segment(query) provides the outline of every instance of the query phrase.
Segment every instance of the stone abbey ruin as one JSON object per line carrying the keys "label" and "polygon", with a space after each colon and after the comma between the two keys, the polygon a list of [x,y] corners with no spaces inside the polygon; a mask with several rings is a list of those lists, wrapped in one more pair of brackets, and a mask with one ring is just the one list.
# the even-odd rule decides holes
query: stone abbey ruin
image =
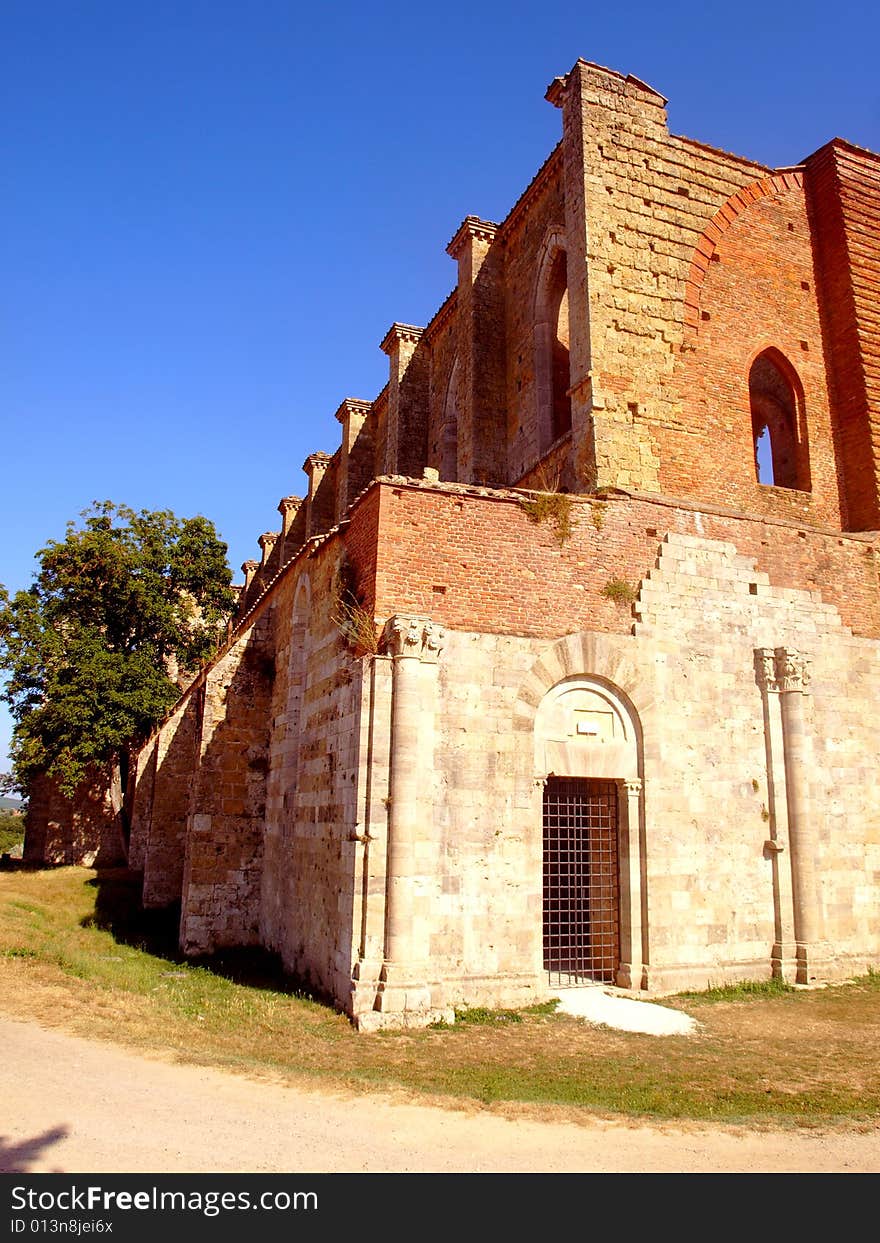
{"label": "stone abbey ruin", "polygon": [[[142,871],[145,905],[181,904],[180,945],[193,956],[228,946],[265,945],[346,1011],[360,1028],[428,1024],[459,1006],[533,1004],[558,985],[597,980],[648,992],[775,975],[799,982],[847,977],[880,959],[880,834],[873,713],[880,689],[880,156],[835,138],[796,166],[772,169],[668,132],[664,98],[643,82],[580,60],[546,92],[562,116],[562,139],[501,224],[467,216],[448,245],[458,283],[426,328],[394,323],[381,345],[391,364],[387,386],[372,400],[343,400],[339,449],[306,459],[307,495],[281,499],[281,531],[261,535],[230,638],[139,755],[129,864]],[[32,810],[31,848],[49,856],[60,822],[39,799]]]}

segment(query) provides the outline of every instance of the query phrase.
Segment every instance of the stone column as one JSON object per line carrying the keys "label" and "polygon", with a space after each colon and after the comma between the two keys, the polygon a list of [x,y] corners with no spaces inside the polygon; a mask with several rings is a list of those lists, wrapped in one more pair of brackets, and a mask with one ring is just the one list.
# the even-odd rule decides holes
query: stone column
{"label": "stone column", "polygon": [[815,975],[815,954],[822,932],[816,868],[817,834],[809,797],[810,749],[805,714],[805,698],[809,691],[809,661],[794,648],[778,647],[774,651],[776,675],[781,704],[792,885],[793,919],[797,959],[797,983],[808,983]]}
{"label": "stone column", "polygon": [[427,945],[417,929],[430,912],[418,910],[419,838],[426,832],[420,793],[430,774],[423,769],[420,741],[423,730],[422,662],[436,663],[445,637],[442,630],[426,618],[398,615],[391,619],[386,629],[386,642],[392,658],[390,788],[386,866],[386,895],[384,960],[375,1009],[387,1015],[409,1016],[412,1021],[431,1012],[432,999],[428,981]]}
{"label": "stone column", "polygon": [[797,957],[793,923],[792,871],[789,860],[784,858],[788,840],[788,818],[784,761],[785,753],[781,704],[774,648],[762,648],[755,651],[755,663],[758,683],[762,690],[767,780],[767,801],[766,812],[768,835],[763,848],[764,857],[771,863],[774,913],[774,940],[771,952],[772,977],[792,982],[797,978]]}
{"label": "stone column", "polygon": [[620,933],[620,963],[616,982],[619,987],[634,989],[645,987],[643,958],[640,820],[640,804],[642,783],[640,779],[622,780],[618,786],[619,809]]}

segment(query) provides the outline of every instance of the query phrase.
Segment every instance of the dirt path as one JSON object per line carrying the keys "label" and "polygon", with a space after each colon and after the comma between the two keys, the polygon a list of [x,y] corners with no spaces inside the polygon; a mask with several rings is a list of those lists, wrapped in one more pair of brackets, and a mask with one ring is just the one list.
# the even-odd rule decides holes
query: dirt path
{"label": "dirt path", "polygon": [[0,1018],[0,1171],[7,1172],[413,1172],[533,1172],[880,1171],[880,1132],[746,1132],[698,1127],[644,1126],[597,1122],[585,1125],[506,1119],[485,1111],[451,1111],[374,1096],[344,1096],[274,1085],[211,1069],[175,1064],[16,1020]]}

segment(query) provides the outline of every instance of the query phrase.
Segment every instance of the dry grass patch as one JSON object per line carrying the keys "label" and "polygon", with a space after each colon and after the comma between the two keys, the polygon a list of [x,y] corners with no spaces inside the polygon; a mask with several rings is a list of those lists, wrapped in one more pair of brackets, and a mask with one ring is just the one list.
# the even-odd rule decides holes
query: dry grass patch
{"label": "dry grass patch", "polygon": [[265,954],[228,955],[198,964],[182,962],[174,949],[174,921],[130,908],[131,884],[123,875],[63,870],[0,874],[0,1004],[5,1012],[102,1039],[115,1040],[180,1059],[347,1090],[372,1087],[447,1099],[453,1104],[502,1105],[573,1117],[591,1114],[718,1121],[814,1124],[869,1122],[880,1116],[880,1055],[874,1035],[880,1021],[880,976],[872,975],[855,984],[814,991],[673,999],[670,1003],[697,1015],[702,1026],[698,1036],[653,1037],[596,1027],[544,1007],[512,1013],[471,1012],[455,1027],[366,1036],[355,1033],[345,1018],[306,994]]}

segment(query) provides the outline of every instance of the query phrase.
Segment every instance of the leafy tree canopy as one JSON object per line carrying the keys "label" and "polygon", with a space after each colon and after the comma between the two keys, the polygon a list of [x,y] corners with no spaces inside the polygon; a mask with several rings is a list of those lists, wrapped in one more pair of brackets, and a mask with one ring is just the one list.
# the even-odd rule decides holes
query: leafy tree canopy
{"label": "leafy tree canopy", "polygon": [[173,678],[177,669],[193,670],[213,653],[234,604],[225,544],[219,540],[212,523],[203,517],[181,520],[169,511],[137,511],[105,501],[83,511],[81,524],[69,523],[64,541],[51,541],[36,555],[40,568],[30,589],[11,596],[0,586],[0,667],[8,676],[3,697],[9,703],[15,723],[12,750],[16,784],[23,789],[37,772],[48,771],[70,795],[92,763],[118,762],[132,744],[142,742],[180,696]]}

